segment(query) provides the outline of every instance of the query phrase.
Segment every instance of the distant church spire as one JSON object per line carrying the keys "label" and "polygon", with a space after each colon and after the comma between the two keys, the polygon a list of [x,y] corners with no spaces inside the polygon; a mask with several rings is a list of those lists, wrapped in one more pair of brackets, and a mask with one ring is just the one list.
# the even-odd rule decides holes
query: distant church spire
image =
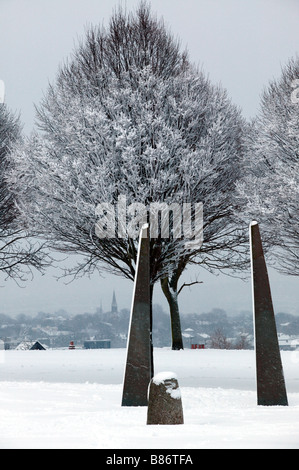
{"label": "distant church spire", "polygon": [[113,295],[111,308],[111,312],[114,313],[118,313],[118,309],[116,300],[115,291],[113,291]]}

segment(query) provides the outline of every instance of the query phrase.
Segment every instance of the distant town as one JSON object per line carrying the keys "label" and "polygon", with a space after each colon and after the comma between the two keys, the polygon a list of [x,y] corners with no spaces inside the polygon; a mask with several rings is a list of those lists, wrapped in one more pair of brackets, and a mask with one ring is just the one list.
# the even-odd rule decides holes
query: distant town
{"label": "distant town", "polygon": [[[104,312],[101,306],[93,313],[86,313],[73,315],[62,309],[52,314],[40,312],[35,316],[31,316],[21,313],[13,318],[0,312],[0,348],[7,349],[90,348],[126,348],[130,314],[129,309],[118,309],[117,296],[113,291],[110,311]],[[252,312],[242,312],[238,315],[231,316],[221,309],[214,309],[209,312],[198,314],[193,313],[181,315],[181,325],[184,344],[184,348],[247,349],[253,349],[254,345]],[[277,313],[276,322],[280,348],[284,350],[294,350],[299,348],[299,317],[288,313]],[[158,304],[154,304],[153,309],[153,341],[154,347],[171,347],[170,315]]]}

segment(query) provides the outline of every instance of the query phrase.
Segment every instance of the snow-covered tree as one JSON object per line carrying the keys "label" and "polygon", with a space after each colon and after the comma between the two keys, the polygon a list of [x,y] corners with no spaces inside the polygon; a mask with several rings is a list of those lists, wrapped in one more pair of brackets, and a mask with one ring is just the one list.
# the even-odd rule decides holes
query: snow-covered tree
{"label": "snow-covered tree", "polygon": [[42,246],[32,239],[26,231],[19,218],[19,214],[15,204],[13,193],[9,189],[7,182],[7,176],[10,170],[10,161],[9,157],[12,146],[21,139],[21,128],[19,119],[12,114],[7,108],[3,101],[0,105],[0,271],[6,275],[20,280],[25,278],[31,267],[40,268],[45,262],[45,256],[42,252]]}
{"label": "snow-covered tree", "polygon": [[273,261],[277,268],[288,274],[299,275],[299,130],[299,57],[290,59],[282,69],[281,77],[271,81],[262,96],[260,113],[252,124],[247,140],[247,175],[238,186],[239,194],[243,204],[245,200],[247,204],[244,214],[248,221],[256,218],[260,223],[267,247],[272,249]]}
{"label": "snow-covered tree", "polygon": [[6,105],[4,103],[0,103],[0,211],[1,215],[0,220],[0,226],[2,232],[6,230],[11,226],[15,219],[16,211],[11,193],[9,193],[5,178],[9,163],[8,162],[8,155],[11,146],[16,140],[20,138],[20,127],[19,120],[12,115],[7,109]]}
{"label": "snow-covered tree", "polygon": [[[186,52],[181,52],[179,42],[174,39],[161,20],[157,20],[146,3],[141,3],[135,14],[128,14],[119,9],[111,18],[108,29],[91,27],[69,61],[60,70],[55,84],[50,87],[38,111],[38,131],[25,144],[16,149],[12,157],[13,170],[10,177],[24,221],[50,242],[55,249],[84,255],[86,260],[77,267],[76,274],[100,268],[134,280],[138,237],[129,236],[120,224],[121,216],[117,213],[116,226],[108,213],[108,230],[115,230],[115,237],[99,237],[96,228],[99,215],[98,206],[117,207],[125,200],[127,206],[146,209],[145,220],[154,203],[178,204],[203,203],[204,213],[204,237],[202,246],[189,247],[184,236],[176,236],[173,224],[171,235],[165,238],[160,235],[151,239],[151,275],[152,287],[159,279],[170,306],[174,349],[182,348],[178,303],[179,278],[190,263],[198,263],[208,269],[239,268],[243,265],[242,244],[246,237],[233,223],[231,216],[234,203],[234,186],[241,174],[242,145],[241,141],[243,122],[239,111],[230,101],[222,88],[211,84],[205,75],[189,63]],[[170,219],[172,224],[178,223],[174,215]]]}

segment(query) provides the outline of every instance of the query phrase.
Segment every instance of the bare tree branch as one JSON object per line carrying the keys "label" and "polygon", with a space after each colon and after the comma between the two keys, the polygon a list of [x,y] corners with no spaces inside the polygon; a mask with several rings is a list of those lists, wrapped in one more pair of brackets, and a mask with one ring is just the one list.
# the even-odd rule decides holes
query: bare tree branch
{"label": "bare tree branch", "polygon": [[192,281],[194,282],[186,283],[182,284],[180,288],[178,290],[177,294],[179,295],[183,288],[185,287],[189,287],[196,284],[201,284],[204,282],[202,281]]}

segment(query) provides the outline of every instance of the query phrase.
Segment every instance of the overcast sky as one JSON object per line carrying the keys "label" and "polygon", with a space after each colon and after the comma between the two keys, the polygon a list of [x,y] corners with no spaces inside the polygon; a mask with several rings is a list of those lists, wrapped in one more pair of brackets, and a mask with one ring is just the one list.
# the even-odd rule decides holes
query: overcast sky
{"label": "overcast sky", "polygon": [[[179,37],[183,46],[188,48],[191,60],[200,65],[215,83],[222,83],[235,103],[240,106],[245,117],[250,118],[258,112],[261,92],[271,79],[279,76],[283,65],[298,52],[299,34],[299,0],[150,0],[152,10],[162,17],[173,33]],[[0,0],[0,79],[4,80],[6,91],[5,101],[10,109],[20,114],[25,133],[29,135],[34,125],[34,105],[39,103],[49,83],[55,80],[58,67],[69,56],[89,24],[106,24],[114,8],[120,3],[129,10],[136,7],[138,0],[115,1],[99,0]],[[92,312],[102,303],[104,311],[110,309],[112,294],[115,289],[120,308],[130,308],[132,289],[132,283],[118,277],[82,279],[66,285],[61,281],[55,281],[51,270],[44,276],[37,275],[22,288],[17,287],[13,281],[2,280],[0,291],[0,312],[11,314],[22,312],[35,314],[39,311],[55,311],[62,307],[71,313]],[[200,270],[193,270],[185,274],[184,281],[194,280],[196,276],[205,283],[183,291],[180,297],[181,313],[208,311],[215,307],[234,312],[251,309],[251,284],[222,276],[211,276]],[[270,269],[270,277],[275,310],[299,314],[298,291],[299,279],[282,277]],[[154,300],[168,308],[157,286]]]}

